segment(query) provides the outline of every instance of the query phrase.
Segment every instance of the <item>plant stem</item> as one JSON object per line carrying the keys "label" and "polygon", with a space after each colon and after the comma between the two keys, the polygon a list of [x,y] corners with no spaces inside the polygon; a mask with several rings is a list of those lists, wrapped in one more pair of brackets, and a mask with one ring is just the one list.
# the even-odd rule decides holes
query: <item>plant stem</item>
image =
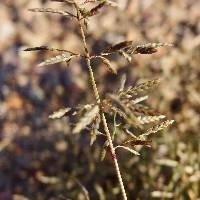
{"label": "plant stem", "polygon": [[101,116],[104,128],[104,130],[106,133],[107,138],[109,143],[110,150],[114,164],[118,179],[120,186],[120,187],[122,194],[123,200],[127,200],[126,192],[124,186],[121,174],[119,167],[117,158],[116,156],[115,149],[114,149],[111,137],[111,135],[108,128],[106,119],[104,114],[102,110],[101,112]]}
{"label": "plant stem", "polygon": [[92,69],[90,59],[91,61],[91,57],[89,53],[86,41],[86,39],[85,35],[81,21],[81,14],[77,5],[74,2],[75,7],[77,11],[77,18],[81,35],[83,43],[86,58],[86,62],[89,73],[89,76],[92,86],[96,101],[96,102],[100,107],[100,113],[104,129],[107,139],[109,143],[110,150],[114,164],[120,187],[123,199],[123,200],[127,200],[126,192],[124,186],[120,171],[119,167],[118,162],[113,144],[110,132],[108,128],[106,119],[101,107],[101,101],[98,90],[96,84],[94,76]]}

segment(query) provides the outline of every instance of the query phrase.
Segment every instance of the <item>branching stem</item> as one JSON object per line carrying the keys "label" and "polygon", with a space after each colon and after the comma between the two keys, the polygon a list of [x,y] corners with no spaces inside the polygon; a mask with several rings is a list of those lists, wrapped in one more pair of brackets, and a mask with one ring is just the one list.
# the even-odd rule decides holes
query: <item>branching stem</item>
{"label": "branching stem", "polygon": [[101,107],[101,101],[98,90],[96,84],[93,72],[91,65],[91,57],[88,49],[85,35],[82,23],[81,22],[81,14],[79,9],[77,5],[74,0],[74,4],[77,12],[77,18],[81,35],[81,36],[83,43],[85,54],[86,62],[89,73],[89,77],[91,82],[93,91],[95,96],[96,102],[100,107],[100,113],[104,129],[107,139],[109,143],[109,146],[112,157],[112,159],[114,163],[115,168],[119,183],[122,194],[123,200],[127,200],[126,192],[124,186],[119,167],[118,162],[113,144],[110,132],[108,128],[107,123],[104,112],[103,111]]}

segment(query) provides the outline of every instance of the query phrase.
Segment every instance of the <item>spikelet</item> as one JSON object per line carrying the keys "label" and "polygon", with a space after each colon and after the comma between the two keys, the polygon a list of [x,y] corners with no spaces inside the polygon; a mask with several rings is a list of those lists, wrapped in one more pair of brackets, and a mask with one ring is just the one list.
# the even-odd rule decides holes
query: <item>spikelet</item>
{"label": "spikelet", "polygon": [[107,148],[109,144],[107,139],[104,143],[104,145],[103,145],[100,157],[100,159],[102,162],[105,158],[107,152]]}
{"label": "spikelet", "polygon": [[178,167],[176,166],[180,163],[178,161],[170,159],[164,158],[162,159],[160,158],[155,160],[156,164],[170,167]]}
{"label": "spikelet", "polygon": [[[148,90],[156,86],[160,83],[160,80],[158,79],[152,79],[154,80],[147,81],[143,83],[139,84],[134,87],[131,86],[126,89],[122,91],[118,94],[121,98],[122,96],[128,98],[126,97],[131,97],[132,95],[136,95],[140,92],[142,92],[146,90]],[[128,95],[130,96],[127,96]]]}
{"label": "spikelet", "polygon": [[129,62],[127,63],[131,63],[132,59],[132,58],[129,54],[122,50],[119,51],[119,53]]}
{"label": "spikelet", "polygon": [[85,2],[82,0],[74,0],[76,1],[72,0],[49,0],[55,2],[65,3],[73,5],[74,3],[74,1],[77,5],[80,4],[80,5],[83,4],[84,6]]}
{"label": "spikelet", "polygon": [[103,53],[107,53],[108,54],[112,53],[117,52],[124,49],[125,48],[132,45],[134,43],[131,41],[124,41],[119,43],[118,43],[104,50]]}
{"label": "spikelet", "polygon": [[[50,1],[63,3],[74,4],[74,0],[50,0]],[[79,4],[84,3],[83,0],[75,0],[76,4]]]}
{"label": "spikelet", "polygon": [[167,120],[159,124],[152,127],[146,131],[147,132],[139,136],[142,137],[147,136],[157,132],[164,129],[165,128],[166,128],[174,122],[174,120]]}
{"label": "spikelet", "polygon": [[144,96],[142,96],[135,99],[131,101],[133,104],[137,104],[148,99],[148,96],[146,95]]}
{"label": "spikelet", "polygon": [[121,127],[122,131],[132,138],[134,139],[138,139],[139,138],[135,135],[129,130],[127,128]]}
{"label": "spikelet", "polygon": [[73,16],[71,13],[64,11],[51,8],[34,8],[30,9],[27,9],[32,12],[37,12],[48,13],[59,14],[63,16]]}
{"label": "spikelet", "polygon": [[84,3],[84,4],[89,3],[94,3],[99,1],[97,0],[85,0]]}
{"label": "spikelet", "polygon": [[[141,110],[136,108],[137,107],[141,107],[139,106],[144,107],[142,106],[144,105],[140,104],[138,103],[140,103],[148,98],[148,96],[144,96],[140,97],[137,98],[132,100],[132,96],[130,94],[130,98],[129,96],[127,97],[126,95],[126,98],[122,98],[121,100],[124,104],[125,105],[131,109],[132,111],[136,111],[137,112],[136,110]],[[150,107],[144,106],[145,107],[147,107],[147,111],[149,108]],[[152,115],[154,114],[149,114]]]}
{"label": "spikelet", "polygon": [[111,62],[106,58],[102,56],[98,56],[98,58],[100,58],[104,64],[105,64],[109,71],[113,73],[113,74],[117,74],[117,73],[116,69],[112,66]]}
{"label": "spikelet", "polygon": [[96,115],[98,116],[94,119],[94,123],[92,124],[92,128],[90,134],[91,138],[90,139],[90,146],[94,145],[93,144],[96,140],[98,133],[98,131],[100,123],[101,120],[99,115]]}
{"label": "spikelet", "polygon": [[90,110],[90,108],[91,110],[94,105],[95,104],[93,104],[84,104],[86,105],[81,105],[77,106],[75,110],[72,114],[72,115],[77,116],[82,116],[83,114],[84,113]]}
{"label": "spikelet", "polygon": [[151,146],[152,140],[148,140],[134,139],[130,138],[132,139],[129,139],[123,142],[123,145],[129,144],[132,145],[140,145]]}
{"label": "spikelet", "polygon": [[159,112],[147,106],[140,104],[134,104],[131,108],[132,111],[137,114],[150,116],[161,115]]}
{"label": "spikelet", "polygon": [[112,112],[111,107],[112,104],[110,99],[106,98],[102,100],[101,107],[102,111],[106,113]]}
{"label": "spikelet", "polygon": [[63,109],[59,109],[59,110],[55,112],[50,115],[49,116],[50,119],[60,119],[61,118],[72,109],[70,108],[65,108]]}
{"label": "spikelet", "polygon": [[141,116],[137,117],[138,120],[141,125],[152,123],[161,120],[159,119],[163,119],[167,116],[161,115],[159,116]]}
{"label": "spikelet", "polygon": [[151,197],[158,199],[158,198],[161,199],[175,199],[175,195],[176,196],[173,192],[161,191],[154,191],[152,192],[151,193]]}
{"label": "spikelet", "polygon": [[[117,3],[110,0],[107,0],[105,1],[106,5],[113,7],[117,7],[119,5]],[[102,1],[100,0],[85,0],[83,4],[90,3],[94,3]]]}
{"label": "spikelet", "polygon": [[118,93],[122,92],[124,89],[126,81],[126,76],[127,75],[123,74],[120,81],[120,86],[118,90]]}
{"label": "spikelet", "polygon": [[103,1],[89,11],[83,14],[84,19],[86,17],[90,17],[95,15],[98,14],[99,10],[104,6],[106,5],[106,1]]}
{"label": "spikelet", "polygon": [[164,43],[149,43],[141,45],[134,46],[133,43],[133,41],[124,41],[119,43],[104,50],[103,53],[107,53],[108,54],[118,52],[120,52],[130,63],[131,59],[130,55],[135,54],[151,54],[157,52],[159,47],[169,46],[169,47],[173,46],[172,44]]}
{"label": "spikelet", "polygon": [[44,50],[45,51],[50,49],[46,46],[39,46],[37,47],[32,47],[24,49],[24,51],[39,51]]}
{"label": "spikelet", "polygon": [[132,54],[152,54],[158,51],[158,48],[166,46],[170,47],[174,45],[167,43],[146,43],[148,44],[140,45],[136,46],[133,50],[129,49],[128,51],[127,49],[127,53]]}
{"label": "spikelet", "polygon": [[156,86],[160,83],[160,79],[152,79],[154,80],[150,80],[143,83],[137,85],[131,89],[131,92],[138,94],[140,92],[144,92],[142,91],[148,90]]}
{"label": "spikelet", "polygon": [[93,128],[90,132],[90,145],[91,147],[96,140],[97,136],[97,134],[96,134],[94,129]]}
{"label": "spikelet", "polygon": [[72,0],[52,0],[50,1],[60,2],[64,2],[72,4],[75,2]]}
{"label": "spikelet", "polygon": [[79,54],[72,52],[68,50],[56,48],[54,48],[46,46],[39,46],[35,47],[32,47],[24,49],[24,51],[53,51],[64,52],[74,55],[79,56]]}
{"label": "spikelet", "polygon": [[106,113],[111,114],[109,115],[113,115],[113,113],[117,113],[118,115],[124,119],[127,119],[128,118],[126,114],[127,113],[125,113],[120,109],[112,104],[108,99],[104,99],[102,105],[102,110]]}
{"label": "spikelet", "polygon": [[110,0],[106,0],[106,5],[113,7],[116,7],[114,8],[118,7],[118,3]]}
{"label": "spikelet", "polygon": [[99,107],[100,106],[96,105],[92,107],[93,108],[88,111],[88,113],[87,111],[84,115],[79,121],[76,125],[73,130],[73,133],[78,133],[85,128],[86,128],[87,125],[91,124],[91,123],[97,115],[99,111]]}
{"label": "spikelet", "polygon": [[38,65],[40,67],[44,66],[58,63],[63,62],[68,62],[76,55],[64,54],[60,54],[62,55],[58,55],[54,57],[48,59]]}
{"label": "spikelet", "polygon": [[127,113],[125,113],[120,109],[119,108],[114,106],[115,105],[111,105],[111,107],[110,107],[113,112],[116,113],[121,117],[126,120],[127,118],[128,120],[128,116],[125,114]]}
{"label": "spikelet", "polygon": [[[118,107],[114,106],[119,109],[116,111],[121,110],[121,113],[123,113],[124,111],[126,118],[123,119],[126,119],[127,123],[131,124],[132,125],[137,125],[135,126],[139,125],[139,121],[137,119],[131,111],[121,100],[117,95],[110,94],[109,96],[108,94],[108,98],[110,98],[114,104],[117,104],[117,106]],[[119,113],[120,115],[120,112]]]}
{"label": "spikelet", "polygon": [[[120,115],[119,116],[126,120],[126,122],[130,125],[139,126],[140,124],[138,120],[134,114],[129,108],[129,107],[126,106],[117,95],[109,94],[108,97],[111,101],[112,103],[108,103],[108,107],[110,104],[110,109],[111,111],[115,111],[115,112]],[[111,114],[113,113],[109,113],[107,114]],[[109,102],[109,100],[107,101]]]}

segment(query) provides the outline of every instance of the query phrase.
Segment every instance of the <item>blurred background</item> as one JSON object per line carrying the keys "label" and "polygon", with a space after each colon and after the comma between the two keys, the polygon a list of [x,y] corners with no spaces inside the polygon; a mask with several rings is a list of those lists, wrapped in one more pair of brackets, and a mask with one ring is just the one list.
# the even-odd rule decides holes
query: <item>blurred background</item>
{"label": "blurred background", "polygon": [[[68,66],[63,63],[41,68],[37,67],[38,63],[54,54],[37,52],[32,53],[21,51],[27,47],[46,45],[59,48],[63,48],[77,52],[81,51],[82,46],[76,22],[70,19],[48,14],[34,13],[28,12],[27,8],[43,7],[60,8],[65,9],[63,4],[44,0],[0,0],[0,7],[0,149],[0,200],[46,200],[60,200],[64,199],[85,200],[87,191],[91,199],[108,200],[120,199],[120,192],[110,155],[107,156],[104,162],[100,162],[100,156],[102,145],[101,138],[90,148],[90,136],[86,130],[78,135],[71,135],[70,119],[66,117],[60,120],[51,121],[47,118],[49,114],[62,107],[74,106],[93,102],[94,98],[88,84],[87,68],[82,60],[75,60]],[[118,8],[103,8],[101,13],[90,19],[87,34],[87,40],[91,51],[96,53],[111,45],[124,40],[132,40],[139,45],[148,42],[165,42],[174,44],[174,48],[162,48],[158,53],[151,55],[135,55],[130,65],[121,57],[114,58],[113,62],[118,71],[118,77],[109,73],[101,63],[93,63],[97,84],[102,94],[116,90],[122,73],[127,73],[128,84],[133,84],[138,81],[158,78],[162,79],[161,86],[149,95],[148,103],[176,122],[168,129],[154,136],[152,149],[144,147],[140,150],[141,156],[134,156],[127,152],[119,152],[119,162],[129,199],[146,200],[153,199],[200,200],[200,11],[200,1],[194,0],[118,0]],[[65,8],[70,11],[69,7]]]}

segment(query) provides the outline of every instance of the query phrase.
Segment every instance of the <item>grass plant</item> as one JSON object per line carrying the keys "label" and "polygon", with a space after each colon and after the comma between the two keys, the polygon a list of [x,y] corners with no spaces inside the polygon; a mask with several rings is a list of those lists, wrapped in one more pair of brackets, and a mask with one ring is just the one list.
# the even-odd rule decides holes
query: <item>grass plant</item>
{"label": "grass plant", "polygon": [[[117,71],[110,61],[110,56],[114,54],[120,56],[124,57],[127,62],[131,62],[135,54],[152,54],[157,52],[159,48],[172,46],[171,44],[165,43],[148,43],[139,45],[135,45],[134,41],[124,41],[110,46],[103,50],[98,54],[94,54],[90,51],[86,36],[90,18],[98,14],[102,8],[112,6],[116,6],[115,2],[108,0],[87,0],[83,1],[69,0],[51,0],[63,3],[63,7],[71,8],[72,12],[67,11],[69,10],[59,10],[51,8],[31,8],[30,11],[35,12],[58,14],[76,21],[78,26],[83,48],[83,52],[74,52],[69,50],[54,48],[46,46],[31,47],[24,50],[27,51],[53,51],[59,53],[57,56],[50,58],[40,63],[39,67],[65,62],[70,65],[71,60],[78,58],[84,59],[88,70],[89,82],[93,92],[95,100],[92,103],[72,108],[62,108],[49,116],[50,119],[58,119],[63,117],[66,115],[73,115],[79,119],[72,129],[72,133],[75,134],[79,133],[85,129],[90,133],[91,137],[90,146],[94,143],[98,135],[99,136],[104,138],[104,144],[102,147],[101,161],[105,158],[107,150],[111,155],[123,200],[127,200],[127,196],[125,186],[126,184],[120,171],[119,162],[116,151],[122,149],[131,153],[138,157],[140,154],[137,149],[137,145],[144,146],[151,146],[152,140],[152,135],[172,124],[174,120],[167,120],[165,115],[161,114],[143,103],[148,98],[146,92],[157,87],[160,82],[160,79],[154,79],[132,86],[126,86],[126,80],[125,75],[121,77],[120,85],[116,91],[110,94],[100,94],[95,80],[94,69],[96,67],[91,64],[93,60],[100,60],[111,73],[117,76]],[[109,122],[108,118],[113,119],[113,123]],[[119,135],[123,135],[123,137],[118,137]]]}

